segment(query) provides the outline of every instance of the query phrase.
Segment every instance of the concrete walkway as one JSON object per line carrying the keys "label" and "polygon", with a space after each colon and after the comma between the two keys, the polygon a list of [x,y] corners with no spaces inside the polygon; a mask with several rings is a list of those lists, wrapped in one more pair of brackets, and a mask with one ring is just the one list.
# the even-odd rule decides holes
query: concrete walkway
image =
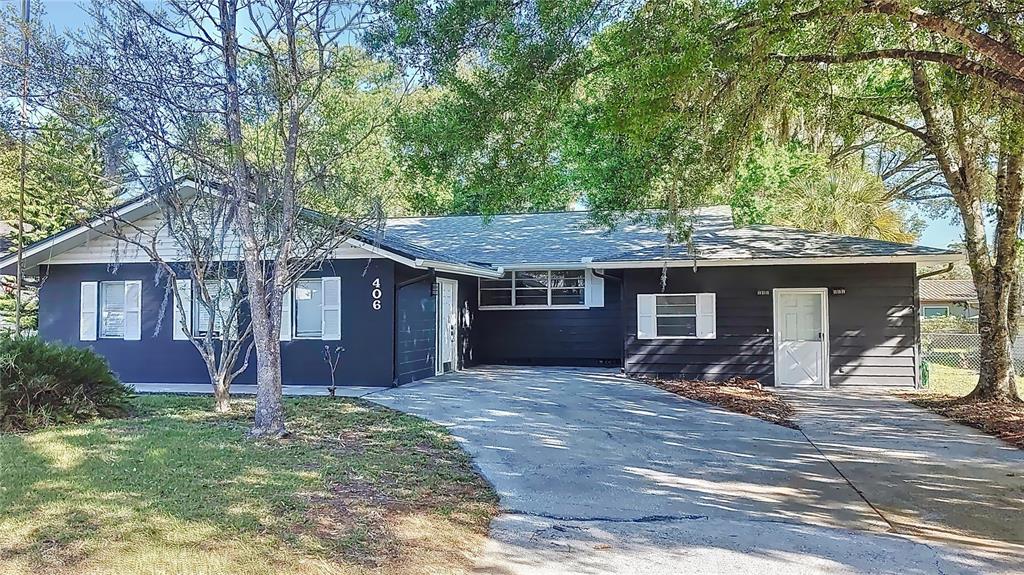
{"label": "concrete walkway", "polygon": [[785,399],[797,408],[797,421],[806,435],[864,495],[898,532],[923,535],[933,539],[966,541],[973,544],[999,546],[1003,542],[1024,544],[1024,452],[993,437],[913,405],[884,391],[813,390],[781,392]]}
{"label": "concrete walkway", "polygon": [[1017,573],[1024,564],[1024,556],[1002,547],[968,547],[946,542],[925,542],[894,534],[888,522],[802,433],[690,401],[606,371],[493,367],[476,369],[365,396],[369,399],[449,426],[499,493],[504,513],[492,522],[492,539],[479,561],[479,573],[642,573],[646,574],[717,573]]}

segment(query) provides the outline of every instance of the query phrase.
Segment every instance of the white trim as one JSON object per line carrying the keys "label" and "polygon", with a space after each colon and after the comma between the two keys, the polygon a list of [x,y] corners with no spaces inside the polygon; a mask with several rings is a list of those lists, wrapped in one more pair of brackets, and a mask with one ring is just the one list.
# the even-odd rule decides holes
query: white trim
{"label": "white trim", "polygon": [[[637,339],[678,340],[717,339],[717,298],[714,292],[693,292],[691,293],[672,293],[638,294]],[[695,312],[693,316],[695,323],[695,336],[668,336],[658,334],[657,321],[658,317],[657,310],[657,298],[667,296],[693,296]],[[640,332],[641,317],[646,318],[648,314],[642,314],[641,296],[651,298],[650,321],[653,333],[651,337],[644,337]],[[711,316],[712,330],[708,335],[700,335],[700,316]],[[707,304],[708,296],[710,296],[711,313],[702,312],[702,303]],[[690,315],[666,316],[667,317],[691,317]]]}
{"label": "white trim", "polygon": [[[192,283],[192,279],[176,279],[172,301],[173,310],[172,317],[173,324],[172,329],[172,340],[177,341],[188,341],[188,335],[186,332],[186,327],[188,333],[192,333],[193,315],[193,304]],[[181,317],[184,310],[185,316]]]}
{"label": "white trim", "polygon": [[124,300],[124,320],[123,339],[130,341],[137,341],[141,340],[142,307],[142,280],[129,280],[124,282],[125,293]]}
{"label": "white trim", "polygon": [[99,282],[93,281],[81,282],[80,289],[80,330],[79,337],[80,341],[96,341],[98,336],[98,325],[99,311],[98,304]]}
{"label": "white trim", "polygon": [[454,312],[456,316],[455,327],[455,342],[453,343],[451,367],[451,371],[459,371],[458,363],[459,359],[458,348],[459,332],[460,328],[459,322],[458,281],[447,278],[436,278],[437,294],[435,300],[435,375],[444,375],[444,362],[442,357],[443,297],[443,284],[450,284],[452,288]]}
{"label": "white trim", "polygon": [[292,289],[288,288],[282,292],[281,311],[281,320],[279,332],[279,341],[291,341],[293,328],[292,325],[292,319],[293,313],[292,308],[293,304]]}
{"label": "white trim", "polygon": [[[900,263],[945,263],[962,261],[964,257],[960,254],[942,254],[940,255],[906,255],[884,256],[847,256],[796,258],[745,258],[723,259],[699,259],[695,261],[691,259],[669,260],[636,260],[630,261],[592,262],[586,266],[598,269],[604,268],[613,269],[679,267],[695,267],[751,266],[770,265],[814,265],[847,264]],[[519,265],[514,266],[504,266],[506,270],[519,269]],[[541,267],[546,264],[536,264]]]}
{"label": "white trim", "polygon": [[[780,336],[778,316],[779,308],[778,303],[780,294],[789,293],[810,293],[820,295],[822,304],[821,322],[822,344],[822,360],[821,365],[822,389],[830,389],[830,360],[829,327],[830,320],[828,304],[829,288],[775,288],[772,295],[773,303],[773,356],[774,382],[776,387],[788,387],[780,384],[778,376]],[[787,388],[794,388],[805,387],[813,389],[813,386],[790,386]]]}
{"label": "white trim", "polygon": [[351,237],[346,239],[347,244],[363,249],[373,254],[382,256],[407,266],[419,269],[433,269],[437,271],[456,273],[499,280],[504,273],[503,268],[499,267],[493,271],[484,268],[436,261],[419,258],[412,259],[395,253],[380,246],[372,244]]}

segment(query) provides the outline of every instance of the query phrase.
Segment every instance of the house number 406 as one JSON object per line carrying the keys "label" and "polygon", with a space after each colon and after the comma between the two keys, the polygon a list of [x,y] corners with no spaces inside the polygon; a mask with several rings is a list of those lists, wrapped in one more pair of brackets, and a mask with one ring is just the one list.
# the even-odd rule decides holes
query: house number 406
{"label": "house number 406", "polygon": [[374,288],[371,293],[372,299],[372,309],[376,310],[380,310],[382,306],[382,302],[381,300],[382,294],[380,278],[378,277],[373,280],[371,284]]}

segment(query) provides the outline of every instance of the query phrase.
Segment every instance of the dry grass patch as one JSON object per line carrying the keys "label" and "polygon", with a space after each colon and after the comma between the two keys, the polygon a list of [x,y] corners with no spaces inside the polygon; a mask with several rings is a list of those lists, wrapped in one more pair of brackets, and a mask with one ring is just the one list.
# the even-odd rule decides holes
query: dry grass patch
{"label": "dry grass patch", "polygon": [[286,402],[292,438],[275,442],[251,441],[244,437],[251,415],[251,400],[235,401],[236,414],[214,415],[210,398],[149,396],[135,399],[133,418],[59,427],[20,435],[0,436],[0,574],[265,574],[468,573],[472,556],[483,543],[490,518],[497,512],[497,498],[488,484],[474,471],[469,458],[443,427],[359,400],[314,398],[293,399]]}
{"label": "dry grass patch", "polygon": [[734,412],[750,415],[769,422],[794,429],[799,429],[793,418],[795,410],[777,395],[765,390],[757,380],[734,378],[720,382],[696,380],[671,380],[644,378],[643,382],[687,398],[715,405]]}

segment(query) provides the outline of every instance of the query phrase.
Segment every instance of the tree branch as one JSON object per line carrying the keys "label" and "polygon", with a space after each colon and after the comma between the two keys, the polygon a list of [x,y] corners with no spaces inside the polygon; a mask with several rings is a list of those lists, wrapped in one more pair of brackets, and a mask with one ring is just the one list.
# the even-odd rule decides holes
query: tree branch
{"label": "tree branch", "polygon": [[1019,79],[1024,79],[1024,55],[1014,50],[1010,46],[959,22],[947,17],[936,15],[920,8],[903,6],[898,0],[866,0],[860,10],[864,13],[885,15],[902,19],[969,47],[980,55],[992,61],[1003,71]]}
{"label": "tree branch", "polygon": [[786,63],[805,63],[846,64],[887,59],[937,63],[945,65],[959,73],[989,81],[1002,90],[1012,93],[1017,100],[1024,96],[1024,78],[1015,76],[1003,71],[989,67],[959,55],[934,51],[896,48],[873,50],[841,54],[828,54],[818,53],[814,54],[792,55],[772,54],[769,58]]}

